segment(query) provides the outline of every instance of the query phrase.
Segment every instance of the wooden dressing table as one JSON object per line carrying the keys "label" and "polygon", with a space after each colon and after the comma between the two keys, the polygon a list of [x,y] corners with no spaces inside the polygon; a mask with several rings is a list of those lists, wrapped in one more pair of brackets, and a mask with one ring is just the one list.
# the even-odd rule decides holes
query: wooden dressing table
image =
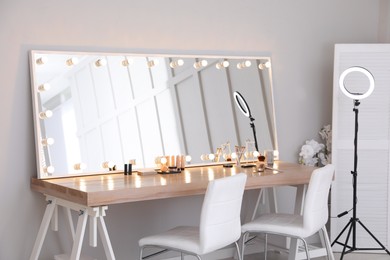
{"label": "wooden dressing table", "polygon": [[[279,170],[267,169],[263,172],[253,172],[253,168],[225,168],[221,165],[200,167],[189,167],[178,174],[166,174],[140,175],[136,173],[129,175],[118,173],[50,179],[31,179],[31,189],[45,195],[48,202],[30,259],[34,260],[38,259],[50,222],[53,230],[58,230],[57,215],[58,206],[64,207],[73,237],[73,245],[70,259],[80,259],[81,248],[88,218],[89,216],[90,245],[96,247],[98,232],[102,241],[107,259],[115,259],[115,257],[104,220],[105,213],[109,205],[123,203],[204,194],[209,181],[242,172],[246,172],[248,176],[246,190],[290,185],[298,187],[295,212],[302,212],[302,202],[306,185],[309,181],[314,167],[278,161],[272,167]],[[76,229],[74,231],[70,210],[79,212]],[[292,248],[297,251],[297,246],[293,244]]]}

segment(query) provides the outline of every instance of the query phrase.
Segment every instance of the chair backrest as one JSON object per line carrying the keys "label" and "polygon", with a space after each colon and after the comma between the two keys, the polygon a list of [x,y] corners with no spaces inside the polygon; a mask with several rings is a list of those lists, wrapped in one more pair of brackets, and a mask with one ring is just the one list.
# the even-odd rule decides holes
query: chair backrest
{"label": "chair backrest", "polygon": [[304,203],[303,220],[303,225],[305,230],[311,234],[313,234],[319,230],[325,225],[328,220],[328,198],[329,192],[333,178],[334,174],[334,165],[329,164],[325,166],[317,169],[313,171],[308,187]]}
{"label": "chair backrest", "polygon": [[242,199],[244,191],[247,175],[242,173],[231,176],[214,180],[209,183],[204,199],[200,219],[200,243],[202,254],[208,253],[231,244],[238,240],[241,234],[241,219],[240,219]]}

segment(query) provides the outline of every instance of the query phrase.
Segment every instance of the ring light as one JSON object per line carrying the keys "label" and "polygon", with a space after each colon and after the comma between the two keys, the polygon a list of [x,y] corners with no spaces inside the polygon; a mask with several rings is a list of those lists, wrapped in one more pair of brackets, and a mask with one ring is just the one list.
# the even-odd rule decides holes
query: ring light
{"label": "ring light", "polygon": [[[362,67],[353,67],[346,69],[340,76],[339,81],[339,85],[342,92],[348,97],[352,99],[357,100],[363,99],[371,95],[374,89],[374,78],[372,74],[366,69]],[[352,93],[346,89],[344,82],[346,76],[352,72],[360,72],[367,76],[368,79],[370,84],[368,90],[364,93]]]}

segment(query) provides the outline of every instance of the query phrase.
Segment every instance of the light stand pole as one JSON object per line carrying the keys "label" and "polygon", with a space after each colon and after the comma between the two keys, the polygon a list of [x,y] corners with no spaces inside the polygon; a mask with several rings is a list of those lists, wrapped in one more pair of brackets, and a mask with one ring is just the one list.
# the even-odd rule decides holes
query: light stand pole
{"label": "light stand pole", "polygon": [[[369,96],[372,92],[374,88],[374,80],[372,74],[365,69],[360,67],[353,67],[346,70],[341,74],[339,82],[340,87],[344,94],[353,99],[354,99],[354,106],[353,111],[355,115],[355,119],[354,144],[354,168],[351,172],[353,179],[353,201],[352,216],[350,220],[333,242],[332,245],[337,244],[343,246],[342,254],[341,255],[340,260],[343,259],[344,255],[350,253],[354,251],[363,250],[385,250],[390,256],[390,253],[385,247],[359,219],[357,216],[357,179],[358,175],[357,172],[358,156],[357,152],[358,144],[358,115],[359,111],[358,107],[360,104],[359,100]],[[354,71],[363,73],[369,78],[370,82],[370,86],[367,92],[363,94],[358,94],[352,93],[347,90],[344,85],[344,80],[347,74]],[[356,233],[357,223],[361,225],[361,227],[381,246],[378,248],[360,248],[356,246]],[[348,228],[348,231],[346,239],[344,243],[338,241],[341,236]],[[349,245],[348,243],[351,236],[352,232],[352,245]],[[338,215],[341,217],[349,212],[345,212]]]}

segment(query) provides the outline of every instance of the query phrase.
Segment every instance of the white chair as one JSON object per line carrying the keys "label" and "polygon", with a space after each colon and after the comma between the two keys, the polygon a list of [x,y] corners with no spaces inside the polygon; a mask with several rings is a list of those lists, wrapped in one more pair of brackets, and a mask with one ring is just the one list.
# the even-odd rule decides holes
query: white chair
{"label": "white chair", "polygon": [[325,167],[319,168],[313,171],[308,187],[304,203],[303,215],[287,214],[278,213],[261,215],[260,217],[242,226],[243,239],[242,242],[242,259],[244,259],[245,242],[250,234],[263,233],[265,234],[265,260],[267,257],[267,234],[275,234],[298,239],[302,241],[304,245],[307,259],[310,259],[309,252],[305,238],[306,238],[322,230],[328,256],[328,259],[333,259],[333,255],[325,226],[328,220],[328,199],[329,191],[334,175],[334,165],[326,165]]}
{"label": "white chair", "polygon": [[240,238],[241,234],[241,222],[240,218],[242,199],[247,176],[244,172],[233,176],[217,179],[209,182],[207,190],[204,199],[200,216],[200,226],[196,227],[182,226],[174,228],[161,234],[145,237],[139,240],[140,252],[140,259],[145,259],[149,256],[143,257],[143,250],[147,247],[155,247],[170,250],[181,252],[181,260],[184,254],[194,255],[200,260],[202,255],[212,252],[234,243],[235,243],[239,258],[241,256],[237,242]]}

